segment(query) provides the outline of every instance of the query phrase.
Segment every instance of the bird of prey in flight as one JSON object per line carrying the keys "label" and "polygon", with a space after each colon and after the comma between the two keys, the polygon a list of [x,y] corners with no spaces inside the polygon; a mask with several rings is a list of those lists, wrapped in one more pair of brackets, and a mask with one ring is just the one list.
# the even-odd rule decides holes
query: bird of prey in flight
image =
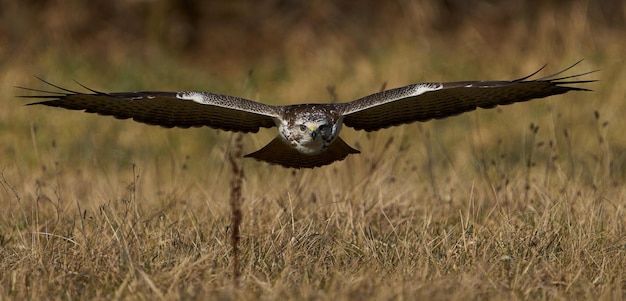
{"label": "bird of prey in flight", "polygon": [[260,128],[278,127],[278,135],[264,147],[245,156],[290,168],[312,168],[327,165],[358,152],[338,136],[343,125],[357,130],[374,131],[398,125],[444,118],[481,108],[490,108],[575,91],[589,91],[589,89],[571,85],[588,83],[596,80],[580,80],[576,78],[596,71],[566,76],[561,75],[581,61],[557,73],[542,78],[530,79],[546,66],[527,76],[514,80],[442,82],[419,83],[380,92],[346,103],[312,103],[281,106],[273,106],[237,97],[206,92],[165,92],[155,91],[106,93],[94,90],[79,84],[89,92],[83,93],[74,91],[40,80],[60,91],[49,91],[21,87],[17,88],[45,94],[18,96],[40,100],[27,105],[43,105],[113,116],[120,119],[131,118],[138,122],[171,128],[176,127],[186,128],[206,126],[217,129],[240,132],[258,132]]}

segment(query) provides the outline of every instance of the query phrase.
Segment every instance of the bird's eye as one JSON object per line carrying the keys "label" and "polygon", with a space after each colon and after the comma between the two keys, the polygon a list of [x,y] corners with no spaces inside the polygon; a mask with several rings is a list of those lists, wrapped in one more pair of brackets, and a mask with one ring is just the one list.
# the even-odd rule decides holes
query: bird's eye
{"label": "bird's eye", "polygon": [[307,127],[304,125],[300,125],[299,127],[300,131],[306,132],[307,131]]}
{"label": "bird's eye", "polygon": [[328,125],[327,124],[323,124],[319,126],[318,129],[320,131],[325,131],[327,129]]}

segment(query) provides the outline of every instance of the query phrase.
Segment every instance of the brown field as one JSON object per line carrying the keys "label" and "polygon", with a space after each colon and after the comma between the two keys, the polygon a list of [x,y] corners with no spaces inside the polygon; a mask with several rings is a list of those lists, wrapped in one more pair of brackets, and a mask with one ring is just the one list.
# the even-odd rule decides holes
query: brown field
{"label": "brown field", "polygon": [[[173,1],[127,1],[112,7],[87,7],[78,0],[47,4],[11,1],[0,6],[0,142],[0,300],[47,299],[214,300],[525,300],[626,300],[626,67],[626,8],[617,1],[603,10],[583,0],[545,5],[533,13],[515,14],[517,8],[493,6],[458,11],[446,20],[435,0],[362,10],[320,3],[305,8],[262,6],[255,10],[250,3],[208,9],[203,7],[168,15]],[[418,82],[518,78],[550,63],[543,76],[583,59],[572,73],[603,69],[587,78],[601,80],[588,85],[594,92],[577,92],[489,110],[480,110],[444,120],[402,126],[371,133],[343,129],[342,137],[363,152],[329,166],[310,170],[289,170],[248,159],[234,161],[243,168],[241,239],[239,243],[240,278],[237,286],[233,281],[230,201],[234,176],[228,159],[236,148],[237,134],[209,129],[167,129],[48,107],[26,107],[15,86],[45,88],[32,75],[78,90],[72,79],[102,91],[155,90],[203,90],[240,96],[274,104],[333,101],[335,95],[342,102],[389,88]],[[275,136],[275,128],[242,136],[243,152],[254,151]],[[181,18],[196,11],[196,19]]]}

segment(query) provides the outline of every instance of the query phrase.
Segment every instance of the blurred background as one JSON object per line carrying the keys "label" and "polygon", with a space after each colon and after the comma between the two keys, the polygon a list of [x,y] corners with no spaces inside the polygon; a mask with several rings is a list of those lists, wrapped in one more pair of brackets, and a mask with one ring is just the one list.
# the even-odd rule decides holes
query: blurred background
{"label": "blurred background", "polygon": [[[456,69],[467,68],[453,63],[475,60],[480,68],[504,68],[499,62],[509,62],[513,56],[519,64],[528,61],[543,63],[581,58],[594,59],[609,40],[617,47],[623,47],[626,9],[623,1],[612,0],[598,1],[522,1],[457,0],[437,1],[428,0],[406,1],[301,1],[295,0],[253,1],[162,1],[140,0],[87,1],[70,0],[66,1],[1,1],[0,9],[0,63],[3,67],[25,69],[42,76],[54,71],[48,66],[55,63],[66,66],[64,73],[80,73],[76,69],[86,68],[101,75],[134,64],[150,64],[153,70],[193,69],[197,76],[209,75],[230,81],[241,81],[250,70],[261,72],[265,83],[324,65],[333,65],[327,74],[307,74],[309,76],[326,78],[328,83],[342,77],[329,73],[344,69],[355,77],[360,64],[374,65],[392,60],[390,56],[403,55],[406,67],[417,71],[447,64]],[[148,78],[153,74],[124,75]]]}
{"label": "blurred background", "polygon": [[[148,299],[192,298],[226,291],[224,299],[241,299],[249,294],[271,296],[296,295],[299,299],[341,296],[414,296],[414,290],[442,299],[469,299],[511,299],[582,299],[623,298],[624,210],[626,171],[626,67],[626,0],[507,0],[337,0],[202,1],[198,0],[0,0],[0,237],[1,295],[11,299],[69,299],[142,297]],[[33,76],[76,91],[86,91],[73,81],[104,92],[150,90],[200,90],[233,95],[272,104],[347,101],[386,89],[421,82],[520,78],[550,64],[536,76],[546,76],[580,61],[566,76],[602,69],[581,78],[600,81],[581,85],[594,92],[578,92],[370,133],[343,128],[342,139],[363,152],[323,168],[296,171],[245,159],[240,161],[245,171],[243,190],[244,295],[235,294],[228,282],[230,194],[232,170],[228,160],[235,134],[209,129],[168,129],[42,106],[23,106],[32,100],[14,97],[34,94],[14,87],[54,90]],[[275,129],[265,129],[242,137],[244,154],[259,149],[276,135]],[[391,288],[378,290],[381,281]]]}
{"label": "blurred background", "polygon": [[[490,1],[486,0],[310,1],[285,0],[269,1],[153,1],[149,0],[43,1],[0,1],[0,92],[0,138],[3,142],[1,166],[16,166],[24,173],[59,162],[108,168],[112,165],[127,169],[129,162],[170,160],[174,166],[185,166],[186,162],[216,150],[222,160],[230,138],[225,132],[205,130],[167,130],[50,108],[21,106],[27,101],[13,97],[24,93],[13,86],[46,88],[34,75],[71,89],[82,90],[73,80],[102,91],[156,90],[200,90],[240,96],[272,104],[311,102],[348,101],[388,88],[426,81],[448,81],[482,79],[513,79],[529,74],[549,62],[546,74],[560,70],[581,59],[585,59],[572,73],[603,69],[589,78],[602,80],[589,86],[596,91],[591,94],[581,93],[534,105],[518,105],[498,109],[502,114],[482,113],[391,132],[403,138],[395,141],[420,141],[416,129],[433,132],[437,143],[447,146],[448,157],[440,160],[457,162],[466,146],[455,146],[469,135],[467,129],[480,120],[482,143],[497,147],[498,138],[507,138],[509,152],[518,152],[529,123],[555,124],[550,135],[561,139],[562,126],[581,138],[574,140],[583,149],[597,147],[597,121],[593,112],[616,128],[623,128],[624,104],[624,57],[626,41],[626,4],[622,1],[545,1],[535,0]],[[248,136],[244,151],[251,151],[265,144],[276,132],[270,131]],[[607,130],[606,137],[617,152],[621,151],[626,143],[618,131]],[[351,134],[348,129],[349,143],[364,142],[364,133]],[[376,153],[377,146],[360,145],[364,153]],[[200,165],[205,169],[215,160],[208,158]],[[390,137],[389,130],[384,135],[381,144]],[[555,122],[554,116],[565,116]],[[412,133],[407,139],[404,131]]]}

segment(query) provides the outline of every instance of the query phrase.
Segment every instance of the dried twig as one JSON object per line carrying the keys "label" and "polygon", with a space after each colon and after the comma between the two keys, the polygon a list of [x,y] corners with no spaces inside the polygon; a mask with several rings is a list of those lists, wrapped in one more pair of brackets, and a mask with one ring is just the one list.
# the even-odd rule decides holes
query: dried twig
{"label": "dried twig", "polygon": [[240,275],[240,271],[239,250],[238,246],[240,239],[240,226],[242,219],[241,205],[243,202],[242,194],[243,170],[239,163],[242,157],[243,146],[241,134],[236,134],[234,152],[231,152],[229,159],[232,169],[231,188],[230,200],[231,210],[231,234],[230,238],[232,249],[232,258],[233,278],[234,286],[238,288]]}

